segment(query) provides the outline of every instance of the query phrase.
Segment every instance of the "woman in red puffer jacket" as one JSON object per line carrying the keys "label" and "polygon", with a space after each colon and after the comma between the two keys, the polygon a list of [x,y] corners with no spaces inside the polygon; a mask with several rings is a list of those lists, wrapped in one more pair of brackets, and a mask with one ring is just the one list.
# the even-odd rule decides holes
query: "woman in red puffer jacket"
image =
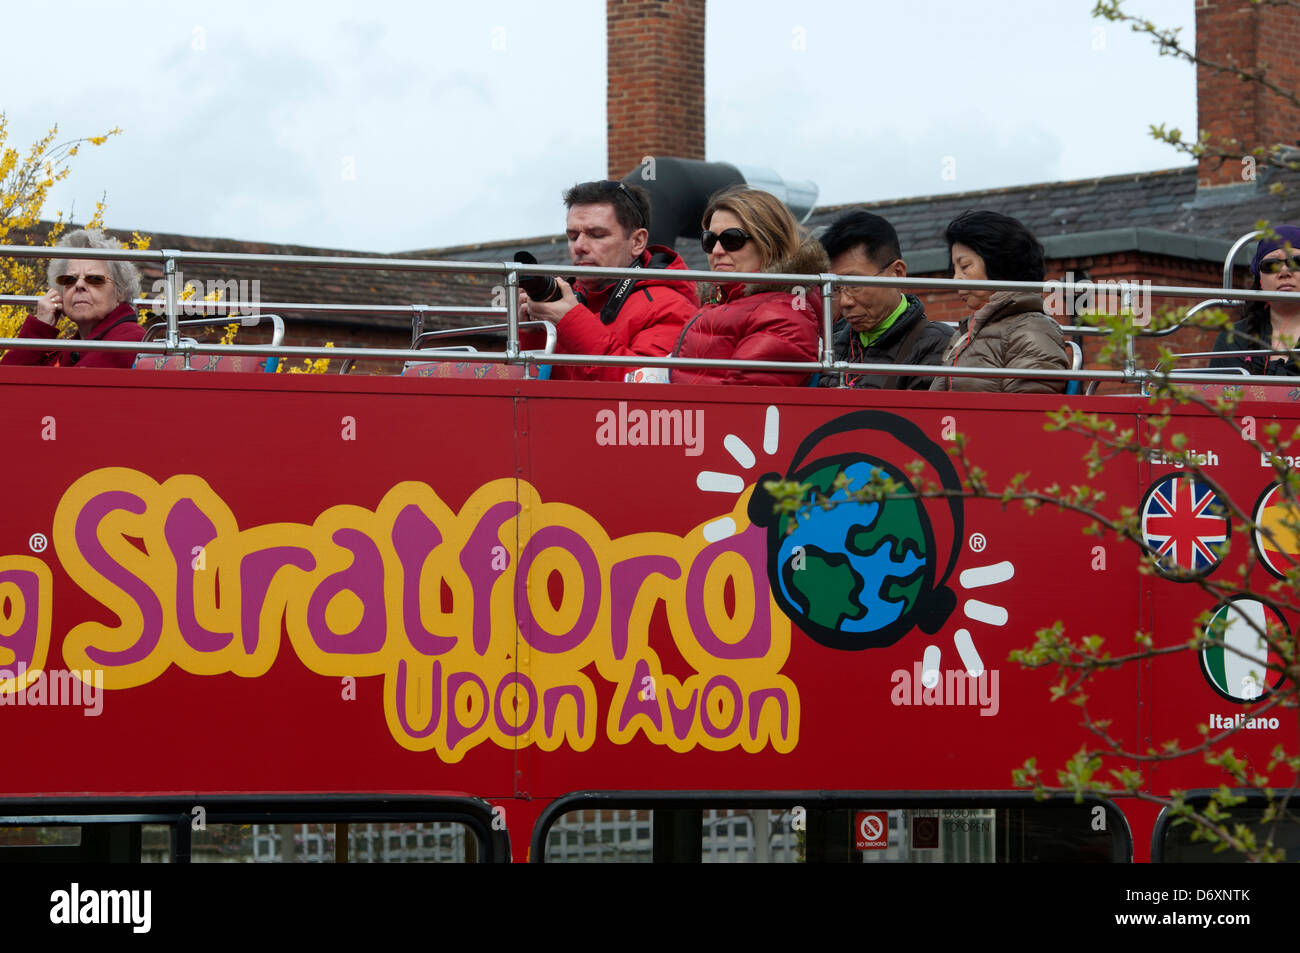
{"label": "woman in red puffer jacket", "polygon": [[[802,285],[720,283],[710,302],[685,326],[674,354],[684,358],[807,362],[818,361],[821,297],[815,277]],[[816,276],[829,270],[829,263],[821,244],[814,239],[801,237],[799,226],[784,204],[770,193],[752,189],[733,188],[714,196],[704,214],[702,244],[714,272],[805,274]],[[675,368],[670,379],[675,383],[709,383],[802,386],[809,382],[812,373],[710,368]]]}

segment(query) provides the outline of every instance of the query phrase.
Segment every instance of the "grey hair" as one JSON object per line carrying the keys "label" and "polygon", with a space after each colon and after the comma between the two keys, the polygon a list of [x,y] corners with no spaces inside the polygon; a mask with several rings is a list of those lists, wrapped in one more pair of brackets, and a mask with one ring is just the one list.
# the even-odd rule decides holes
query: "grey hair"
{"label": "grey hair", "polygon": [[[139,296],[141,288],[141,278],[138,270],[132,262],[118,260],[102,260],[113,282],[119,302],[129,302]],[[99,229],[79,229],[64,236],[58,241],[56,247],[113,249],[117,250],[125,248],[124,244],[107,236]],[[50,286],[54,285],[58,277],[67,273],[68,259],[52,259],[48,269],[48,278]]]}

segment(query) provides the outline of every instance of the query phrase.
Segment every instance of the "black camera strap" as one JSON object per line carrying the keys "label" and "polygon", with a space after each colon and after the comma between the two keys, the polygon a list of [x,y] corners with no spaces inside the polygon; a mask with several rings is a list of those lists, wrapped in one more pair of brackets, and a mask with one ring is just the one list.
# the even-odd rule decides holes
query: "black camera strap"
{"label": "black camera strap", "polygon": [[[600,314],[600,321],[606,326],[611,325],[615,320],[638,279],[633,276],[629,276],[617,282],[615,289],[602,308]],[[628,267],[635,268],[641,268],[642,264],[639,258]]]}

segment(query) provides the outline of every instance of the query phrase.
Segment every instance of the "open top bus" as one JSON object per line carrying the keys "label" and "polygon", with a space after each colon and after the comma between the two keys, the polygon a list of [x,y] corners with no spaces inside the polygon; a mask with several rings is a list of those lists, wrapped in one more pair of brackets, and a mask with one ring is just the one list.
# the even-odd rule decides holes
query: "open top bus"
{"label": "open top bus", "polygon": [[[1195,754],[1175,761],[1109,758],[1103,767],[1141,772],[1136,795],[1036,798],[1011,777],[1032,756],[1048,776],[1097,739],[1077,706],[1051,698],[1059,673],[1007,661],[1055,622],[1124,655],[1143,631],[1159,652],[1093,677],[1086,713],[1130,753],[1202,742],[1199,726],[1283,791],[1296,779],[1270,763],[1275,747],[1297,751],[1297,714],[1259,631],[1295,633],[1296,617],[1263,594],[1293,567],[1300,545],[1237,538],[1214,493],[1252,504],[1255,523],[1283,520],[1289,509],[1279,478],[1300,456],[1265,457],[1242,432],[1300,423],[1294,388],[1262,380],[1226,420],[1197,404],[1159,404],[1212,484],[1185,473],[1184,457],[1156,441],[1141,370],[1071,370],[1072,379],[1131,381],[1133,396],[1029,396],[555,382],[535,379],[537,366],[579,359],[550,353],[546,328],[521,331],[510,294],[500,353],[469,345],[384,351],[200,344],[181,337],[173,306],[158,341],[137,346],[144,357],[180,355],[180,368],[149,372],[0,368],[0,420],[10,448],[0,539],[0,722],[11,747],[0,785],[0,860],[213,861],[1100,861],[1209,859],[1208,850],[1156,800],[1178,790],[1200,804],[1225,778]],[[1079,484],[1091,439],[1044,428],[1047,413],[1068,404],[1134,431],[1149,453],[1118,456],[1087,483],[1106,494],[1105,513],[1137,508],[1149,548],[1086,534],[1083,515],[964,495],[966,465],[981,468],[988,486]],[[184,371],[201,354],[287,359],[325,354],[395,362],[390,376],[217,373]],[[905,488],[884,500],[782,510],[765,484],[793,480],[834,498],[886,478]],[[1220,605],[1194,578],[1225,580],[1248,564],[1252,594]],[[512,289],[520,273],[571,273],[555,267],[402,261],[402,267],[499,269]],[[1173,651],[1199,634],[1207,611],[1218,636],[1198,651]],[[1289,860],[1300,855],[1294,824],[1278,834]],[[462,364],[458,373],[400,372],[442,362]],[[1247,801],[1238,818],[1256,823],[1263,804]],[[1232,385],[1214,374],[1189,388]],[[843,371],[826,352],[817,372]],[[889,282],[938,288],[941,279]]]}

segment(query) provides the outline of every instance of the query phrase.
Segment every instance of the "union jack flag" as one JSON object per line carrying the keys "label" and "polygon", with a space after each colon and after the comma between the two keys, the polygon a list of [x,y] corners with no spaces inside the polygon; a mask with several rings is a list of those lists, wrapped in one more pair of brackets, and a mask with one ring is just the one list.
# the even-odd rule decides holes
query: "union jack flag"
{"label": "union jack flag", "polygon": [[1216,506],[1218,498],[1209,487],[1191,477],[1183,475],[1162,479],[1150,489],[1143,504],[1141,528],[1145,544],[1156,556],[1161,569],[1176,574],[1201,573],[1216,566],[1222,557],[1222,546],[1228,540],[1229,522]]}

